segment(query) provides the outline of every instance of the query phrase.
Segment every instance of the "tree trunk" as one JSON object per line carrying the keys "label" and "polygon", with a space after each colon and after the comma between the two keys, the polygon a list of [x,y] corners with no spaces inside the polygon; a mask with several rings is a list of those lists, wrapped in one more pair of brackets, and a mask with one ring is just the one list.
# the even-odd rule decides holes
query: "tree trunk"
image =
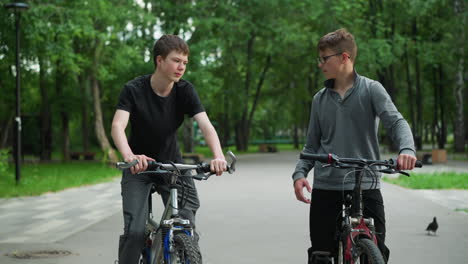
{"label": "tree trunk", "polygon": [[78,75],[78,80],[79,84],[78,84],[81,90],[81,117],[82,115],[81,123],[81,127],[82,145],[84,153],[89,151],[89,121],[88,100],[89,92],[88,88],[89,82],[89,78],[85,76],[84,72],[83,74]]}
{"label": "tree trunk", "polygon": [[[268,70],[271,64],[271,55],[268,55],[257,85],[256,90],[251,109],[248,113],[248,119],[244,114],[241,120],[242,124],[239,133],[243,133],[239,139],[244,141],[240,145],[244,148],[241,150],[246,151],[248,146],[250,131],[251,126],[258,101],[260,97],[261,89],[265,80]],[[248,107],[248,96],[246,102],[246,107]]]}
{"label": "tree trunk", "polygon": [[[420,82],[420,70],[418,50],[417,41],[415,40],[416,45],[415,54],[414,59],[415,57],[415,63],[416,85],[416,112],[416,125],[415,132],[416,146],[417,150],[422,150],[422,137],[423,119],[422,115],[423,113],[423,99]],[[413,36],[418,36],[417,22],[415,19],[413,22]]]}
{"label": "tree trunk", "polygon": [[438,140],[440,132],[439,121],[438,119],[439,115],[438,106],[439,108],[439,100],[440,98],[438,92],[438,87],[436,75],[435,73],[436,69],[432,66],[432,75],[431,73],[432,79],[433,89],[434,95],[433,93],[434,99],[433,112],[432,133],[433,134],[432,141],[432,145],[434,149],[435,144]]}
{"label": "tree trunk", "polygon": [[298,149],[300,148],[299,143],[299,139],[298,128],[297,123],[294,124],[293,133],[293,141],[294,149]]}
{"label": "tree trunk", "polygon": [[247,52],[246,73],[244,89],[244,104],[241,119],[238,123],[236,130],[236,147],[238,151],[247,151],[249,134],[248,119],[248,111],[249,93],[252,73],[251,71],[253,56],[253,52],[255,37],[256,36],[252,33],[249,38],[247,44]]}
{"label": "tree trunk", "polygon": [[445,107],[444,92],[443,85],[445,82],[443,78],[443,66],[439,64],[438,71],[438,79],[437,86],[439,98],[439,108],[438,106],[439,114],[439,121],[440,125],[439,127],[440,129],[438,137],[438,148],[440,149],[444,149],[447,141],[447,129],[445,115]]}
{"label": "tree trunk", "polygon": [[245,126],[247,125],[247,123],[240,120],[236,125],[235,131],[236,133],[236,147],[238,151],[247,151],[248,147],[248,131]]}
{"label": "tree trunk", "polygon": [[8,119],[5,123],[5,124],[2,128],[1,132],[0,145],[0,149],[6,148],[7,146],[8,140],[12,125],[14,117],[14,113],[12,110],[10,116]]}
{"label": "tree trunk", "polygon": [[229,117],[229,97],[226,91],[226,89],[223,94],[223,104],[224,112],[223,110],[221,121],[222,119],[221,130],[221,142],[222,146],[228,146],[229,138],[230,138]]}
{"label": "tree trunk", "polygon": [[193,133],[194,135],[193,126],[193,118],[189,118],[185,120],[183,124],[183,138],[184,148],[184,152],[189,153],[195,152],[194,151],[194,142]]}
{"label": "tree trunk", "polygon": [[248,123],[248,128],[250,128],[259,98],[260,98],[260,95],[261,89],[265,80],[267,72],[271,65],[271,55],[268,55],[262,72],[260,76],[256,91],[254,98],[253,104],[251,110],[249,114]]}
{"label": "tree trunk", "polygon": [[[40,123],[40,161],[51,161],[52,145],[52,127],[50,105],[48,87],[45,75],[46,70],[43,61],[41,57],[39,57],[39,85],[41,97]],[[56,76],[56,82],[59,82],[60,80],[58,76]],[[61,87],[57,87],[56,89],[61,89]]]}
{"label": "tree trunk", "polygon": [[69,128],[69,119],[68,112],[66,108],[66,104],[64,100],[66,97],[63,93],[63,88],[65,85],[64,81],[65,79],[65,73],[61,71],[61,62],[59,59],[56,63],[55,88],[57,96],[59,99],[59,114],[61,122],[62,127],[60,131],[61,145],[62,160],[67,162],[70,158],[70,149]]}
{"label": "tree trunk", "polygon": [[410,120],[412,129],[415,130],[416,128],[415,118],[414,103],[412,83],[411,79],[410,68],[410,61],[409,59],[407,46],[405,43],[405,53],[406,71],[408,94],[408,101],[410,116]]}
{"label": "tree trunk", "polygon": [[104,126],[101,107],[99,85],[98,81],[93,75],[91,78],[92,83],[93,99],[93,103],[95,115],[95,132],[101,148],[105,155],[105,159],[113,163],[117,162],[118,158],[114,150],[111,146],[107,137]]}
{"label": "tree trunk", "polygon": [[97,77],[98,67],[103,47],[103,42],[96,38],[96,42],[94,52],[92,68],[91,72],[90,77],[92,88],[93,100],[93,104],[95,120],[95,132],[102,151],[104,152],[105,158],[108,162],[114,163],[118,161],[118,158],[115,151],[110,144],[105,130],[101,105],[99,83]]}
{"label": "tree trunk", "polygon": [[446,140],[446,128],[444,114],[444,103],[443,90],[442,86],[443,80],[442,81],[443,75],[441,65],[436,65],[433,69],[433,73],[434,95],[435,100],[434,105],[433,130],[436,140],[438,149],[444,149]]}
{"label": "tree trunk", "polygon": [[464,114],[464,90],[465,86],[464,81],[464,57],[465,51],[464,51],[466,44],[464,43],[465,39],[466,16],[463,13],[463,2],[459,0],[454,0],[454,10],[455,16],[459,18],[461,31],[461,36],[459,37],[460,43],[457,45],[458,49],[456,58],[458,58],[458,62],[456,76],[456,83],[454,88],[455,102],[455,106],[456,112],[454,126],[454,138],[455,152],[465,152],[466,137],[465,133]]}

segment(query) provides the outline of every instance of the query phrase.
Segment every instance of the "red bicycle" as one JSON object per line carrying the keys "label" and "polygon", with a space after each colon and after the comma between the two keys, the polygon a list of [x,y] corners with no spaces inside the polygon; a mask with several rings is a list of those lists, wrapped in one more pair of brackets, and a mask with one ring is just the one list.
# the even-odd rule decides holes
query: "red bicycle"
{"label": "red bicycle", "polygon": [[[338,256],[331,258],[329,252],[315,252],[313,258],[322,260],[321,263],[333,263],[336,259],[338,264],[385,264],[384,259],[377,245],[377,238],[375,234],[374,220],[371,218],[363,217],[363,202],[361,184],[364,173],[367,172],[371,175],[377,177],[377,172],[392,174],[398,173],[409,176],[407,172],[402,171],[398,169],[396,159],[382,160],[374,160],[347,158],[341,158],[334,154],[311,154],[302,152],[299,158],[321,162],[328,166],[341,169],[351,169],[355,176],[355,185],[352,194],[348,194],[344,199],[341,225],[338,229]],[[417,161],[415,167],[422,167],[421,161]]]}

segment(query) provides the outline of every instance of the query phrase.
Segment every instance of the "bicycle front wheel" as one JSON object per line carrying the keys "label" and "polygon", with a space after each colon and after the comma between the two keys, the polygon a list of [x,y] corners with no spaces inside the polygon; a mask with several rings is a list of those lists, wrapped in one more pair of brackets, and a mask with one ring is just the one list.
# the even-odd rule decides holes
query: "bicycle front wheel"
{"label": "bicycle front wheel", "polygon": [[379,249],[375,243],[369,239],[360,238],[356,243],[357,257],[354,263],[359,264],[385,264],[385,262],[381,253]]}
{"label": "bicycle front wheel", "polygon": [[201,254],[200,253],[199,248],[196,241],[191,237],[184,233],[179,233],[174,236],[173,242],[174,240],[174,251],[171,257],[171,263],[190,264],[202,264]]}

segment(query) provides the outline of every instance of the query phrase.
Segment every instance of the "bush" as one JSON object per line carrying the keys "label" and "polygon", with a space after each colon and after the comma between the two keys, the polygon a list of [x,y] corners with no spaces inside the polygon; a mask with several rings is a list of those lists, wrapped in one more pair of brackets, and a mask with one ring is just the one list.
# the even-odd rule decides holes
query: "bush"
{"label": "bush", "polygon": [[10,151],[9,149],[0,149],[0,174],[4,175],[9,173],[8,170],[9,166],[8,159]]}

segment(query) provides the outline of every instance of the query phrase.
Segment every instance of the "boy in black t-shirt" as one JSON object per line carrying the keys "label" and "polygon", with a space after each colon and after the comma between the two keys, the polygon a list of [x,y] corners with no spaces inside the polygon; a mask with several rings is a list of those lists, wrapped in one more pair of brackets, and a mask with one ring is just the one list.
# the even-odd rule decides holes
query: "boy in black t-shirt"
{"label": "boy in black t-shirt", "polygon": [[[124,222],[124,234],[120,237],[119,246],[119,264],[132,264],[137,263],[144,240],[144,229],[148,207],[147,199],[151,186],[154,182],[164,201],[169,195],[168,186],[158,180],[158,177],[153,177],[146,175],[137,175],[137,173],[146,170],[149,160],[170,161],[178,163],[182,162],[181,154],[176,140],[176,132],[182,123],[185,115],[192,117],[196,120],[215,158],[210,162],[211,170],[219,176],[226,170],[226,161],[222,151],[218,136],[208,117],[192,84],[181,79],[185,71],[188,61],[189,49],[187,44],[181,39],[174,35],[164,35],[155,44],[153,49],[154,63],[156,68],[154,74],[141,76],[127,83],[122,90],[112,124],[112,139],[126,162],[138,159],[139,163],[130,169],[123,172],[121,184]],[[182,178],[186,187],[188,199],[184,208],[180,210],[180,214],[194,223],[195,214],[200,202],[192,178]],[[128,142],[125,132],[129,119],[131,126],[131,136]]]}

